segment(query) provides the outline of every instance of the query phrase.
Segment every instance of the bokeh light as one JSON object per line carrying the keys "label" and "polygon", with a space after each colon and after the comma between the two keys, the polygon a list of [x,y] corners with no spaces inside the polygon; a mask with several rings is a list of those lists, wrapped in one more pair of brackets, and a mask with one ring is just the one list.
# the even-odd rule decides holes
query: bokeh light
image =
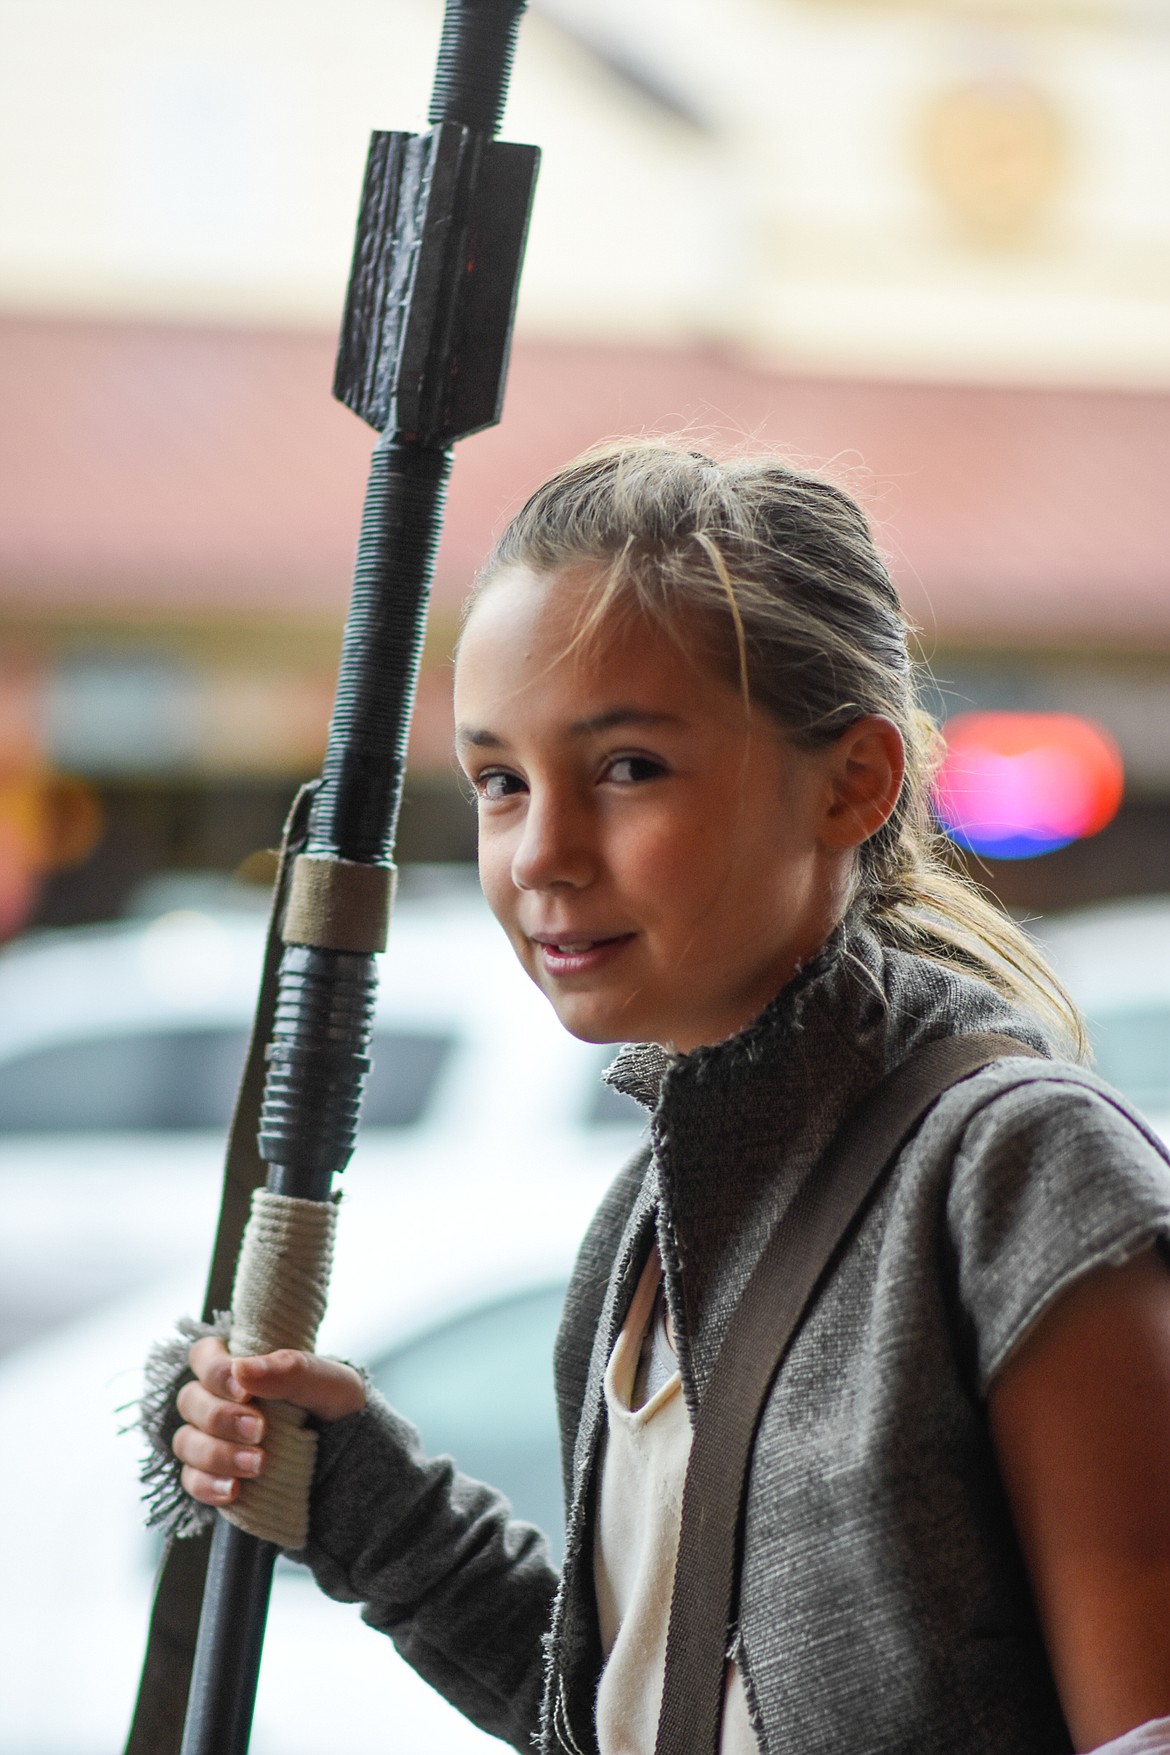
{"label": "bokeh light", "polygon": [[941,823],[960,846],[979,854],[1005,859],[1022,859],[1046,853],[1098,832],[1115,817],[1123,796],[1123,764],[1115,742],[1103,728],[1089,720],[1067,713],[969,712],[949,720],[944,729],[948,752],[936,784],[935,807]]}
{"label": "bokeh light", "polygon": [[100,839],[104,828],[102,805],[95,789],[81,777],[34,770],[0,776],[0,943],[24,927],[35,906],[43,877],[84,863]]}

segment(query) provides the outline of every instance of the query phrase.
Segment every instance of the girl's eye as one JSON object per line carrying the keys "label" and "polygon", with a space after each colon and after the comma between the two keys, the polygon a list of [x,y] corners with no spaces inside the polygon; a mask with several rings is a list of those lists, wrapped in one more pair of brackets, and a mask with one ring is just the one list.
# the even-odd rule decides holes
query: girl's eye
{"label": "girl's eye", "polygon": [[489,770],[476,776],[474,780],[475,789],[479,796],[490,801],[497,801],[523,790],[523,783],[516,775],[500,770]]}
{"label": "girl's eye", "polygon": [[638,784],[661,777],[667,771],[665,764],[653,758],[642,756],[627,756],[617,758],[610,763],[606,771],[605,778],[622,785]]}

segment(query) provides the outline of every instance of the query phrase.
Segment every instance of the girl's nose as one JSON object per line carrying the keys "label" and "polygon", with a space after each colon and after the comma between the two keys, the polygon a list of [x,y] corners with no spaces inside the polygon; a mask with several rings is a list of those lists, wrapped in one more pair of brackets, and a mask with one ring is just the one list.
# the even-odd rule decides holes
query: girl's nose
{"label": "girl's nose", "polygon": [[563,885],[575,888],[583,887],[592,879],[596,863],[587,813],[568,802],[530,796],[523,829],[513,857],[511,878],[518,889],[540,890]]}

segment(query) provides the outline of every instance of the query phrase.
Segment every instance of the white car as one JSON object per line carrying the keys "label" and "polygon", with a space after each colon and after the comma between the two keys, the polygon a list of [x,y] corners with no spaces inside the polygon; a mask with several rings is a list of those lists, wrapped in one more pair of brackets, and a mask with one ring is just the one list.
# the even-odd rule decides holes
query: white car
{"label": "white car", "polygon": [[[135,1476],[137,1439],[118,1435],[117,1408],[135,1397],[144,1347],[180,1313],[198,1308],[216,1214],[223,1133],[257,980],[262,923],[253,915],[183,911],[149,921],[39,935],[0,955],[0,1417],[4,1527],[0,1581],[0,1752],[4,1755],[115,1755],[125,1735],[137,1683],[158,1543],[142,1529]],[[347,1172],[333,1292],[321,1348],[365,1361],[430,1443],[504,1490],[558,1542],[561,1510],[549,1355],[560,1299],[578,1241],[604,1188],[639,1136],[641,1113],[598,1082],[607,1053],[572,1041],[522,974],[477,894],[466,890],[399,905],[383,972],[366,1127]],[[253,1755],[459,1753],[498,1747],[447,1707],[351,1609],[329,1602],[298,1567],[279,1565],[252,1740]]]}
{"label": "white car", "polygon": [[1170,898],[1154,897],[1098,905],[1038,923],[1034,930],[1059,975],[1086,1014],[1096,1071],[1129,1098],[1166,1140],[1170,1141]]}

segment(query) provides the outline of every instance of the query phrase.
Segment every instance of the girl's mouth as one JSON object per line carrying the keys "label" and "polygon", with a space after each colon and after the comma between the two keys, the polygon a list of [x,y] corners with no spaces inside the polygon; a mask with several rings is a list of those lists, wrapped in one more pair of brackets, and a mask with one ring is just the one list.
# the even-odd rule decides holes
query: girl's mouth
{"label": "girl's mouth", "polygon": [[547,974],[561,978],[595,971],[611,961],[635,935],[628,933],[605,938],[566,939],[561,941],[534,940],[541,965]]}

